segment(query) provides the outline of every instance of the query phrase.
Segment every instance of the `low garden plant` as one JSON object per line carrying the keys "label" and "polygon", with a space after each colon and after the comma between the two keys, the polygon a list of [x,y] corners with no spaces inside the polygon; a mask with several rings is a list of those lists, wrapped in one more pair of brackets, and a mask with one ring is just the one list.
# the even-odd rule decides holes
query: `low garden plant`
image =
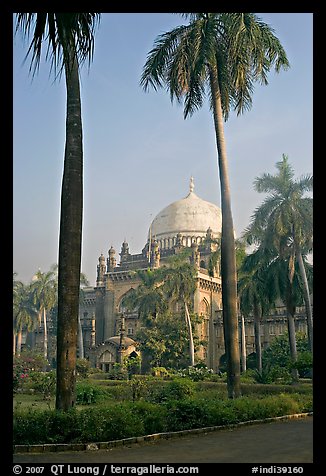
{"label": "low garden plant", "polygon": [[123,438],[133,437],[160,432],[167,432],[211,426],[227,425],[245,421],[312,411],[312,384],[288,385],[242,384],[242,397],[234,400],[227,399],[226,384],[207,381],[194,382],[188,378],[177,377],[171,380],[165,381],[161,378],[138,376],[134,376],[128,381],[114,382],[106,379],[106,385],[100,380],[84,380],[77,383],[77,407],[69,412],[58,412],[53,409],[40,409],[30,406],[16,405],[14,412],[14,444],[79,443],[107,441]]}

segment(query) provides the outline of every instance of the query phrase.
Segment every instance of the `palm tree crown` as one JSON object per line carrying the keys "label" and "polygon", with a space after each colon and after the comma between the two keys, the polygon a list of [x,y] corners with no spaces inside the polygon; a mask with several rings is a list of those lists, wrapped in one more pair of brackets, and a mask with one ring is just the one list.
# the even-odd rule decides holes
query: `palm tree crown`
{"label": "palm tree crown", "polygon": [[290,66],[284,50],[271,28],[252,13],[194,13],[182,15],[190,20],[190,24],[178,27],[157,37],[154,48],[149,52],[141,79],[141,84],[146,91],[151,85],[155,90],[165,85],[170,93],[171,100],[175,99],[179,102],[184,98],[184,117],[190,116],[203,105],[205,95],[209,96],[212,108],[212,97],[209,85],[210,70],[218,71],[218,85],[221,99],[224,118],[227,119],[231,108],[239,114],[250,108],[252,104],[252,97],[255,81],[267,85],[268,81],[267,74],[273,66],[277,72]]}
{"label": "palm tree crown", "polygon": [[[255,179],[254,186],[257,192],[262,193],[269,193],[264,201],[255,211],[250,225],[244,233],[244,238],[250,243],[261,243],[262,230],[266,230],[265,237],[275,240],[290,236],[307,251],[311,251],[312,241],[313,199],[309,197],[304,197],[304,192],[311,192],[313,188],[313,176],[308,174],[294,180],[294,171],[288,160],[288,156],[283,153],[282,160],[276,163],[276,167],[279,172],[275,175],[265,173]],[[272,244],[268,242],[268,247]]]}
{"label": "palm tree crown", "polygon": [[94,50],[94,32],[101,15],[97,13],[43,13],[17,13],[16,18],[16,32],[20,30],[24,36],[29,37],[32,29],[32,39],[25,58],[31,55],[30,70],[34,74],[38,72],[42,55],[42,47],[45,40],[47,44],[46,57],[51,63],[54,73],[61,73],[65,64],[69,64],[76,55],[80,67],[87,59],[89,65],[92,59]]}

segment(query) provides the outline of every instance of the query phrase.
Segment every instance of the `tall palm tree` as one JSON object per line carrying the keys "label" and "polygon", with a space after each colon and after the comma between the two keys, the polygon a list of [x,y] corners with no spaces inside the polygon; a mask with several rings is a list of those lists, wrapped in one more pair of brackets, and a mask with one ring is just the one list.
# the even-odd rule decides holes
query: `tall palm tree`
{"label": "tall palm tree", "polygon": [[298,262],[301,276],[307,317],[308,339],[311,352],[313,348],[313,331],[312,308],[310,300],[310,293],[303,256],[312,250],[313,228],[313,198],[303,196],[307,192],[311,192],[313,187],[313,175],[306,175],[294,180],[294,171],[288,160],[288,155],[282,154],[282,160],[276,163],[277,173],[273,175],[266,173],[255,179],[254,186],[259,193],[269,193],[263,203],[254,212],[251,223],[244,234],[244,238],[250,243],[258,243],[266,248],[276,246],[279,250],[291,248],[291,257],[288,262],[289,266],[288,274],[290,282],[293,278],[294,268],[294,258]]}
{"label": "tall palm tree", "polygon": [[253,313],[254,319],[255,352],[256,354],[256,368],[260,373],[262,370],[262,357],[261,334],[261,326],[262,316],[268,312],[275,302],[277,295],[274,287],[267,287],[269,267],[269,263],[259,248],[251,254],[246,256],[241,265],[239,271],[238,288],[239,302],[241,313],[247,316]]}
{"label": "tall palm tree", "polygon": [[193,296],[196,288],[196,274],[194,266],[189,263],[184,262],[182,263],[177,259],[174,261],[170,261],[169,266],[160,269],[163,282],[164,282],[163,289],[168,298],[172,302],[182,302],[185,310],[185,317],[189,339],[189,345],[190,365],[194,367],[195,361],[194,341],[192,327],[189,309],[193,300]]}
{"label": "tall palm tree", "polygon": [[234,232],[231,204],[231,198],[225,137],[224,132],[224,123],[228,118],[230,109],[234,109],[238,115],[251,107],[254,83],[268,84],[267,73],[274,67],[277,72],[289,65],[284,49],[271,28],[252,13],[185,13],[181,15],[190,20],[190,24],[179,26],[171,31],[158,36],[144,66],[140,84],[146,90],[151,86],[155,89],[166,86],[170,93],[171,100],[184,101],[184,118],[190,116],[203,105],[205,95],[208,94],[214,121],[220,179],[222,218],[221,269],[224,334],[227,362],[227,373],[228,395],[231,399],[240,396],[240,364],[238,334],[237,301],[237,286]]}
{"label": "tall palm tree", "polygon": [[43,330],[44,334],[43,336],[44,358],[46,361],[48,357],[48,336],[47,313],[49,311],[55,306],[57,299],[57,265],[51,267],[50,271],[42,273],[39,269],[34,276],[31,285],[31,291],[34,304],[38,307],[39,323],[43,320]]}
{"label": "tall palm tree", "polygon": [[47,44],[46,59],[50,58],[55,74],[65,72],[67,99],[66,122],[66,138],[61,198],[61,207],[59,241],[59,253],[57,341],[57,372],[56,409],[65,411],[74,406],[76,399],[75,393],[76,379],[76,356],[79,301],[79,286],[81,260],[83,193],[83,160],[82,127],[79,70],[85,60],[91,61],[94,48],[94,30],[100,17],[99,13],[16,13],[16,31],[20,30],[26,36],[33,35],[27,54],[31,54],[31,67],[36,72],[40,64],[43,42]]}
{"label": "tall palm tree", "polygon": [[14,273],[13,288],[13,355],[20,355],[21,351],[23,330],[30,331],[35,327],[36,321],[37,311],[31,298],[31,293],[30,286],[26,285],[22,282],[15,279],[16,272]]}

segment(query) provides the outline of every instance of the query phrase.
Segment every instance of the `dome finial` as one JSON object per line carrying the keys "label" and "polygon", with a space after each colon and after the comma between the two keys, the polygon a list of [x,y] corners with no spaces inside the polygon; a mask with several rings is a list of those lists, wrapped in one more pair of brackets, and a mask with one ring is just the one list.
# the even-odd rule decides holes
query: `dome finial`
{"label": "dome finial", "polygon": [[189,189],[191,194],[194,190],[194,179],[192,175],[190,178],[190,184]]}

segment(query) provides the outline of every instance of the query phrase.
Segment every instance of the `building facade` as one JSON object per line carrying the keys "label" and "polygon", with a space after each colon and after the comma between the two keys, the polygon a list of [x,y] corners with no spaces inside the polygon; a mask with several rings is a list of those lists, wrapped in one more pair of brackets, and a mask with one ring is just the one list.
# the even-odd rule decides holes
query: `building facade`
{"label": "building facade", "polygon": [[[191,177],[189,191],[186,197],[167,206],[156,216],[150,225],[146,243],[140,254],[131,254],[126,240],[122,243],[119,263],[116,257],[116,252],[111,245],[106,258],[102,253],[98,260],[97,269],[97,278],[95,287],[84,288],[84,299],[80,307],[80,319],[82,324],[85,356],[90,360],[92,365],[106,371],[110,370],[114,363],[120,363],[124,357],[138,355],[136,333],[140,326],[137,310],[129,311],[123,306],[123,301],[130,291],[136,289],[141,282],[135,271],[148,268],[155,269],[165,265],[170,257],[179,253],[186,248],[191,249],[190,258],[196,269],[196,290],[193,297],[193,311],[203,318],[195,330],[200,340],[207,343],[197,349],[195,358],[206,363],[209,368],[218,371],[225,354],[222,317],[221,283],[219,265],[215,266],[213,273],[208,271],[210,257],[217,247],[215,239],[219,237],[221,232],[221,211],[219,207],[198,197],[194,191],[194,183]],[[287,320],[284,306],[280,305],[270,316],[265,316],[261,327],[263,348],[267,347],[273,338],[287,331]],[[247,356],[254,351],[254,326],[253,319],[247,318],[245,323],[246,347]],[[299,309],[296,318],[296,329],[306,333],[306,318],[303,309]]]}

